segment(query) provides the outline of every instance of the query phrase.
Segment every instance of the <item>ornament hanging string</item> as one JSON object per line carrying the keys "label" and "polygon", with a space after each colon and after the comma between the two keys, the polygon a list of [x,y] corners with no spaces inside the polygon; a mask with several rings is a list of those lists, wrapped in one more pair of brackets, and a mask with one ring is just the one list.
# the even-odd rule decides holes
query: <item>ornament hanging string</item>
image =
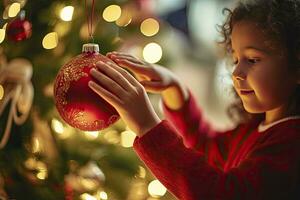
{"label": "ornament hanging string", "polygon": [[86,13],[88,28],[88,33],[90,37],[90,38],[93,42],[94,44],[93,30],[94,14],[95,4],[95,0],[92,0],[92,6],[90,14],[89,14],[87,6],[87,0],[85,0],[85,5]]}

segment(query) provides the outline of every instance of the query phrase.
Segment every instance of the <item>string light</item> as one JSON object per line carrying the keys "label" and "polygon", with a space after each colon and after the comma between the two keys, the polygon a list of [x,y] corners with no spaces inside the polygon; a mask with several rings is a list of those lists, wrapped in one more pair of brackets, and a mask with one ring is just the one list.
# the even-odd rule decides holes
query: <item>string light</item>
{"label": "string light", "polygon": [[158,180],[153,180],[153,182],[152,180],[148,186],[148,190],[149,194],[153,197],[159,197],[164,196],[167,190],[166,189]]}
{"label": "string light", "polygon": [[48,33],[43,39],[42,44],[45,49],[52,49],[56,47],[58,43],[58,34],[55,32],[50,32],[52,33]]}
{"label": "string light", "polygon": [[161,59],[162,55],[162,49],[159,44],[155,43],[150,43],[146,45],[143,50],[143,56],[144,60],[150,63],[155,63],[159,61]]}
{"label": "string light", "polygon": [[121,7],[117,5],[111,5],[107,7],[104,10],[102,15],[105,21],[109,22],[113,22],[119,19],[121,15]]}
{"label": "string light", "polygon": [[121,145],[124,147],[129,148],[127,147],[132,147],[133,145],[134,140],[136,136],[136,135],[133,131],[127,130],[125,132],[124,130],[121,134]]}
{"label": "string light", "polygon": [[64,21],[72,21],[73,16],[74,8],[73,6],[67,6],[63,8],[62,8],[60,12],[60,18]]}
{"label": "string light", "polygon": [[8,17],[12,17],[10,18],[17,16],[17,15],[20,11],[21,7],[20,3],[14,3],[10,5],[8,11]]}
{"label": "string light", "polygon": [[152,18],[147,18],[149,19],[145,19],[141,24],[140,29],[143,35],[144,34],[146,36],[153,36],[158,33],[159,29],[159,25],[158,21]]}

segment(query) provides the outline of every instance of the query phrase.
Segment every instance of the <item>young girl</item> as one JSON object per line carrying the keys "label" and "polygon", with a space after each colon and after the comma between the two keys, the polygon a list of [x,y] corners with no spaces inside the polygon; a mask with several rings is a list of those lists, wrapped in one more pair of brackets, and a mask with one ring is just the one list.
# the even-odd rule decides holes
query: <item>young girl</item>
{"label": "young girl", "polygon": [[[90,71],[96,80],[88,84],[95,92],[114,106],[124,121],[137,135],[134,145],[134,149],[157,178],[180,200],[219,199],[217,200],[247,199],[251,200],[300,199],[296,191],[300,189],[300,91],[299,87],[300,79],[300,0],[258,0],[247,2],[239,3],[233,11],[225,9],[229,14],[226,22],[221,26],[225,45],[227,51],[234,61],[234,69],[232,75],[235,90],[239,97],[246,112],[252,115],[247,121],[243,121],[233,130],[221,133],[215,131],[205,122],[192,94],[184,84],[170,71],[160,66],[148,64],[124,53],[113,52],[106,55],[115,62],[107,63],[97,63],[97,70]],[[160,120],[149,101],[146,91],[157,92],[162,95],[166,119]],[[121,66],[131,71],[136,75],[136,79],[125,70]],[[256,117],[263,115],[263,118]]]}

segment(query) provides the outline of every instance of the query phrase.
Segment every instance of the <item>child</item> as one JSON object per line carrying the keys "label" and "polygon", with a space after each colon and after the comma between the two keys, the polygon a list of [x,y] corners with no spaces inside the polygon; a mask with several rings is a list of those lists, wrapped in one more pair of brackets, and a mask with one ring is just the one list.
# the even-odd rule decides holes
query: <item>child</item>
{"label": "child", "polygon": [[[138,135],[134,143],[134,149],[157,178],[180,200],[219,199],[217,200],[247,199],[251,200],[300,199],[296,191],[300,189],[300,100],[300,70],[300,0],[259,0],[247,2],[239,3],[233,11],[225,9],[229,14],[226,22],[221,26],[225,45],[227,51],[234,61],[234,69],[232,75],[235,90],[239,97],[246,112],[252,115],[247,122],[243,121],[235,129],[222,133],[213,131],[204,120],[192,94],[171,71],[159,66],[148,64],[124,53],[113,52],[106,55],[116,63],[97,63],[97,70],[90,71],[96,80],[88,84],[91,88],[115,107],[126,124]],[[166,120],[160,120],[152,107],[145,90],[162,94]],[[136,79],[120,67],[130,70],[136,75]],[[263,114],[263,118],[255,117]]]}

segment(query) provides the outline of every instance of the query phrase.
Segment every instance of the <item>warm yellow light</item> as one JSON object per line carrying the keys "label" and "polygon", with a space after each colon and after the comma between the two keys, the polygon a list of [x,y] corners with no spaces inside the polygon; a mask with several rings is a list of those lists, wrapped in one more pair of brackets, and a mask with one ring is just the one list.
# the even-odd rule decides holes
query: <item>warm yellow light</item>
{"label": "warm yellow light", "polygon": [[32,158],[28,158],[24,163],[25,167],[30,170],[31,170],[35,169],[37,165],[37,162],[34,158],[30,157]]}
{"label": "warm yellow light", "polygon": [[8,17],[13,17],[17,16],[17,15],[20,11],[21,7],[20,3],[15,3],[11,4],[8,10]]}
{"label": "warm yellow light", "polygon": [[71,21],[73,16],[74,8],[73,6],[67,6],[63,8],[62,9],[60,12],[60,18],[64,21]]}
{"label": "warm yellow light", "polygon": [[89,191],[92,190],[94,190],[98,188],[99,186],[99,182],[97,180],[88,178],[80,178],[79,181],[80,179],[80,184]]}
{"label": "warm yellow light", "polygon": [[0,29],[0,43],[2,43],[4,41],[5,37],[5,29]]}
{"label": "warm yellow light", "polygon": [[136,135],[133,131],[127,130],[128,131],[123,131],[121,134],[121,145],[124,147],[129,148],[127,147],[132,147],[133,145],[134,140],[136,136]]}
{"label": "warm yellow light", "polygon": [[48,33],[43,39],[42,44],[45,49],[52,49],[56,47],[58,43],[58,34],[55,32],[50,32],[52,33]]}
{"label": "warm yellow light", "polygon": [[158,21],[152,18],[149,18],[145,20],[141,23],[140,29],[143,35],[144,34],[146,36],[152,36],[158,33],[159,29],[159,25]]}
{"label": "warm yellow light", "polygon": [[5,31],[8,23],[6,23],[3,25],[3,29],[5,29]]}
{"label": "warm yellow light", "polygon": [[38,178],[42,180],[46,179],[46,178],[48,175],[47,167],[46,164],[40,161],[37,161],[36,165],[36,169],[38,170],[37,176],[36,174],[37,178]]}
{"label": "warm yellow light", "polygon": [[146,176],[146,172],[145,168],[144,168],[141,166],[139,166],[138,176],[141,178],[145,178]]}
{"label": "warm yellow light", "polygon": [[117,5],[111,5],[107,7],[104,10],[102,15],[105,21],[106,20],[108,22],[112,22],[118,20],[120,18],[121,14],[121,7]]}
{"label": "warm yellow light", "polygon": [[47,170],[47,168],[46,164],[40,161],[37,161],[36,166],[37,169],[41,171],[43,171]]}
{"label": "warm yellow light", "polygon": [[42,170],[44,171],[39,171],[36,176],[37,176],[38,179],[45,180],[48,174],[47,175],[47,171],[46,171]]}
{"label": "warm yellow light", "polygon": [[161,59],[162,55],[162,48],[156,43],[150,43],[146,45],[143,50],[143,56],[144,60],[150,63],[155,63],[159,61]]}
{"label": "warm yellow light", "polygon": [[149,194],[153,197],[159,197],[164,196],[167,190],[166,189],[158,180],[153,180],[148,186],[148,190]]}
{"label": "warm yellow light", "polygon": [[57,133],[59,134],[63,134],[64,130],[64,126],[63,125],[60,121],[56,119],[52,119],[51,124],[52,129]]}
{"label": "warm yellow light", "polygon": [[34,137],[33,139],[32,150],[33,153],[37,153],[41,151],[41,147],[40,143],[38,139]]}
{"label": "warm yellow light", "polygon": [[87,193],[82,193],[84,194],[80,195],[81,199],[84,200],[97,200],[97,198],[92,196],[93,195],[91,195]]}
{"label": "warm yellow light", "polygon": [[1,101],[4,95],[4,89],[2,85],[0,85],[0,99]]}
{"label": "warm yellow light", "polygon": [[85,137],[90,140],[96,139],[99,135],[99,131],[85,131],[84,134],[85,132]]}
{"label": "warm yellow light", "polygon": [[102,191],[99,193],[99,195],[100,199],[103,200],[107,200],[108,198],[108,196],[106,192]]}

